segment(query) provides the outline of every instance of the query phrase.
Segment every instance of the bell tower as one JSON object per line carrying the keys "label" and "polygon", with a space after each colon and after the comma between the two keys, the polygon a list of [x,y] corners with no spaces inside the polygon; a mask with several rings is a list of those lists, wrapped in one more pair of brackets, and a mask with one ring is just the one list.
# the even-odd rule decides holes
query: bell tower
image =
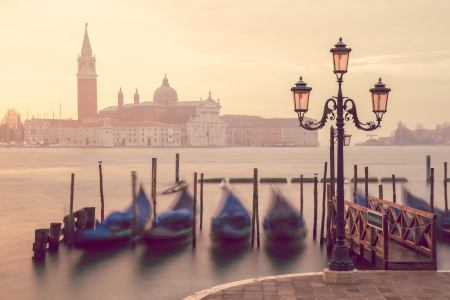
{"label": "bell tower", "polygon": [[88,24],[86,22],[85,31],[81,52],[81,56],[78,56],[77,88],[78,102],[78,121],[81,122],[83,118],[97,115],[97,85],[96,62],[95,56],[92,56],[92,50],[89,39],[87,29]]}

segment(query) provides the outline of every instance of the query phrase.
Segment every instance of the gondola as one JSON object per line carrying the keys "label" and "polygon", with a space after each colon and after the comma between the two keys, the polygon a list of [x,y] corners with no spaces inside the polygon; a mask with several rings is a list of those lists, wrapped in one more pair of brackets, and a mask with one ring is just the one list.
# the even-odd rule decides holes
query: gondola
{"label": "gondola", "polygon": [[[430,204],[423,199],[415,196],[411,193],[405,188],[403,188],[403,196],[402,201],[403,205],[419,210],[427,212],[431,212]],[[434,214],[437,214],[436,227],[440,234],[444,234],[448,239],[450,236],[450,213],[442,210],[438,208],[434,208]]]}
{"label": "gondola", "polygon": [[151,229],[144,232],[143,239],[146,244],[150,246],[161,246],[162,244],[173,245],[183,244],[188,238],[192,237],[193,213],[192,214],[193,200],[187,189],[183,189],[179,192],[180,194],[169,207],[169,208],[157,216],[153,222],[153,226]]}
{"label": "gondola", "polygon": [[280,191],[276,191],[272,190],[272,195],[268,210],[263,222],[263,227],[267,239],[269,243],[286,242],[295,242],[302,243],[307,234],[307,227],[300,213],[290,202],[290,201],[283,196]]}
{"label": "gondola", "polygon": [[224,197],[219,205],[220,209],[212,219],[211,226],[211,238],[215,243],[224,244],[235,244],[248,242],[251,235],[251,224],[250,215],[241,202],[233,193],[226,188],[224,188]]}
{"label": "gondola", "polygon": [[[132,234],[133,211],[133,205],[131,204],[124,212],[116,211],[113,212],[101,223],[97,221],[95,229],[85,231],[77,236],[75,238],[74,247],[83,248],[87,249],[94,248],[110,247],[129,242],[137,237]],[[136,201],[136,232],[139,233],[144,231],[145,227],[149,222],[151,217],[151,209],[149,200],[141,186]]]}

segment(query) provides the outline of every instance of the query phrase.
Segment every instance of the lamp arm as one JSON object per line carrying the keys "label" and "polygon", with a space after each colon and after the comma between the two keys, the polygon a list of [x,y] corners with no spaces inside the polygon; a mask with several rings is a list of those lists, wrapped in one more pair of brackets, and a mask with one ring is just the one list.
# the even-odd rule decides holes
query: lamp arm
{"label": "lamp arm", "polygon": [[[328,118],[331,120],[335,120],[335,115],[334,110],[336,110],[337,106],[336,102],[334,99],[330,98],[325,102],[323,114],[321,119],[319,122],[315,123],[312,121],[307,121],[303,122],[304,117],[304,113],[299,112],[298,114],[298,118],[300,123],[300,127],[304,128],[304,129],[312,131],[317,130],[325,126],[326,123]],[[332,104],[332,108],[330,108],[330,103]],[[332,115],[329,118],[328,115]]]}
{"label": "lamp arm", "polygon": [[[376,121],[371,121],[364,123],[360,122],[360,121],[357,115],[357,111],[355,102],[351,99],[347,99],[344,103],[345,116],[345,120],[348,121],[350,120],[350,116],[348,115],[352,115],[353,122],[358,129],[365,131],[372,131],[380,127],[380,124],[382,120],[381,116],[376,115]],[[351,107],[349,109],[348,107],[348,103],[351,103]]]}

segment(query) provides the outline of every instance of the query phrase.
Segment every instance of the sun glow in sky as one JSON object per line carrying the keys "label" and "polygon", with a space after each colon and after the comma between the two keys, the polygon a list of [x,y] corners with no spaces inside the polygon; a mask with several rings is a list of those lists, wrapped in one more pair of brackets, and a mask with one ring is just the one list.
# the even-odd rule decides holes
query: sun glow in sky
{"label": "sun glow in sky", "polygon": [[[0,116],[12,107],[22,113],[22,118],[45,115],[59,117],[59,104],[62,103],[62,118],[77,118],[77,57],[80,53],[85,23],[89,23],[88,30],[92,49],[97,58],[98,90],[98,109],[117,104],[117,94],[121,86],[125,103],[130,103],[137,87],[142,101],[152,101],[154,89],[160,86],[166,72],[171,86],[176,89],[180,101],[198,100],[207,97],[210,89],[214,99],[220,98],[223,114],[248,114],[266,117],[295,117],[290,91],[300,76],[312,89],[308,117],[321,118],[325,100],[338,93],[336,79],[332,71],[332,60],[329,51],[340,37],[352,50],[349,61],[349,72],[344,76],[343,93],[357,102],[358,113],[363,121],[374,120],[369,92],[380,76],[391,91],[388,108],[381,128],[374,133],[380,136],[388,136],[399,121],[405,122],[411,130],[420,122],[426,128],[434,129],[436,124],[450,121],[448,115],[450,88],[450,36],[449,1],[384,0],[374,1],[347,0],[343,1],[289,1],[232,1],[199,0],[185,1],[13,1],[3,0],[0,4]],[[367,140],[364,132],[359,131],[347,122],[347,132],[353,134],[352,142]],[[328,141],[326,130],[319,134],[321,142]]]}

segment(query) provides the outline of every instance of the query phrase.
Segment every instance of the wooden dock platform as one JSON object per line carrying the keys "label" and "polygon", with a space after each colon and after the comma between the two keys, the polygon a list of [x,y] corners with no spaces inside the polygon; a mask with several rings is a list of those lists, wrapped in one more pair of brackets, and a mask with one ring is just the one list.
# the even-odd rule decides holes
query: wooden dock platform
{"label": "wooden dock platform", "polygon": [[[369,207],[364,207],[345,200],[346,244],[352,252],[383,270],[437,270],[436,239],[436,215],[421,211],[373,197],[367,197]],[[371,225],[367,220],[368,212],[374,212],[382,215],[382,227],[378,228]],[[331,201],[331,217],[332,231],[329,236],[333,236],[336,228],[336,222],[337,200],[334,196]],[[332,243],[335,239],[331,238],[327,241]]]}

